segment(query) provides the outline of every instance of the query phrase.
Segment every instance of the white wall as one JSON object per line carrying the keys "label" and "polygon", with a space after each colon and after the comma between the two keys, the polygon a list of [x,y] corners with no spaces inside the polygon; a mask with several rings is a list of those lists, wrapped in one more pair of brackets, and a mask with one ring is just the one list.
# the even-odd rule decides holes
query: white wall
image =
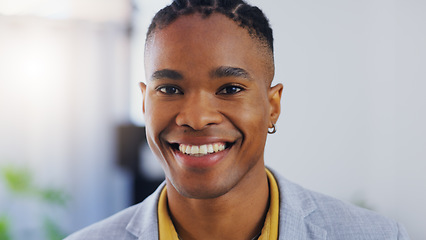
{"label": "white wall", "polygon": [[425,2],[412,0],[384,0],[344,1],[338,0],[274,1],[270,0],[259,2],[249,1],[259,5],[269,17],[275,34],[276,82],[284,83],[282,114],[278,124],[278,133],[269,137],[266,154],[266,163],[290,179],[308,188],[328,194],[347,201],[364,201],[375,210],[404,224],[413,239],[425,239],[424,217],[426,213],[426,173],[426,96],[423,91],[426,87],[426,27]]}

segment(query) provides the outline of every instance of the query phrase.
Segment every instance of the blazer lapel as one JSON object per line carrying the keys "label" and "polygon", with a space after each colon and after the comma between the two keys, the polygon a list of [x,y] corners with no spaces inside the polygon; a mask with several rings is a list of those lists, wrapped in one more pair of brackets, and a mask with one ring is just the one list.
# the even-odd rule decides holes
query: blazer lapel
{"label": "blazer lapel", "polygon": [[295,240],[326,240],[327,232],[323,229],[313,224],[306,220],[304,216],[299,212],[289,208],[285,207],[286,208],[280,210],[280,215],[279,238],[281,240],[286,240],[290,239]]}
{"label": "blazer lapel", "polygon": [[277,181],[280,191],[280,211],[279,234],[279,240],[286,240],[290,239],[295,240],[326,240],[327,231],[326,230],[310,222],[307,218],[310,214],[316,210],[317,206],[308,193],[301,187],[285,179],[272,171]]}
{"label": "blazer lapel", "polygon": [[139,205],[137,210],[127,225],[126,230],[132,234],[138,239],[143,240],[158,240],[158,223],[157,206],[159,195],[165,184],[164,181],[157,189],[157,190],[142,202]]}

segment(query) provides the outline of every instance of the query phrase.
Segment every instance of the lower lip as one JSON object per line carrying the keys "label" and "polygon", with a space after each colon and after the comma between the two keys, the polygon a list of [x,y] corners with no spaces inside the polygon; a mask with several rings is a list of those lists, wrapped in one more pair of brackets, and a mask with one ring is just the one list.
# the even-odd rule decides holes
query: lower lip
{"label": "lower lip", "polygon": [[193,156],[185,154],[184,154],[178,150],[174,149],[174,154],[177,161],[182,165],[188,168],[203,169],[210,168],[214,166],[223,160],[228,153],[229,151],[232,147],[229,147],[222,151],[214,153],[201,156]]}

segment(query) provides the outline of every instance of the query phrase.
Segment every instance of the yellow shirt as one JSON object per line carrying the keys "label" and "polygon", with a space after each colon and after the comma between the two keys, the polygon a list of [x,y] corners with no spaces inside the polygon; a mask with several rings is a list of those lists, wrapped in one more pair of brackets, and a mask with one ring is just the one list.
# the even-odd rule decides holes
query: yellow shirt
{"label": "yellow shirt", "polygon": [[[279,189],[276,181],[272,173],[266,168],[266,172],[268,177],[270,192],[270,206],[266,216],[259,240],[274,240],[278,239],[279,215]],[[161,240],[179,240],[178,236],[168,211],[167,198],[167,194],[166,187],[164,187],[160,195],[158,205],[159,238]]]}

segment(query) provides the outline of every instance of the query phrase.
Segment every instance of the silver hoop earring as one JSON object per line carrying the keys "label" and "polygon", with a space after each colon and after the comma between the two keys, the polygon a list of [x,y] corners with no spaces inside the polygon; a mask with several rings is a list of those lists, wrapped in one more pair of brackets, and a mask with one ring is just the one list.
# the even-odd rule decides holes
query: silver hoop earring
{"label": "silver hoop earring", "polygon": [[270,131],[270,128],[268,128],[268,132],[269,134],[273,134],[276,133],[277,129],[276,131],[276,127],[274,123],[272,123],[272,127]]}

